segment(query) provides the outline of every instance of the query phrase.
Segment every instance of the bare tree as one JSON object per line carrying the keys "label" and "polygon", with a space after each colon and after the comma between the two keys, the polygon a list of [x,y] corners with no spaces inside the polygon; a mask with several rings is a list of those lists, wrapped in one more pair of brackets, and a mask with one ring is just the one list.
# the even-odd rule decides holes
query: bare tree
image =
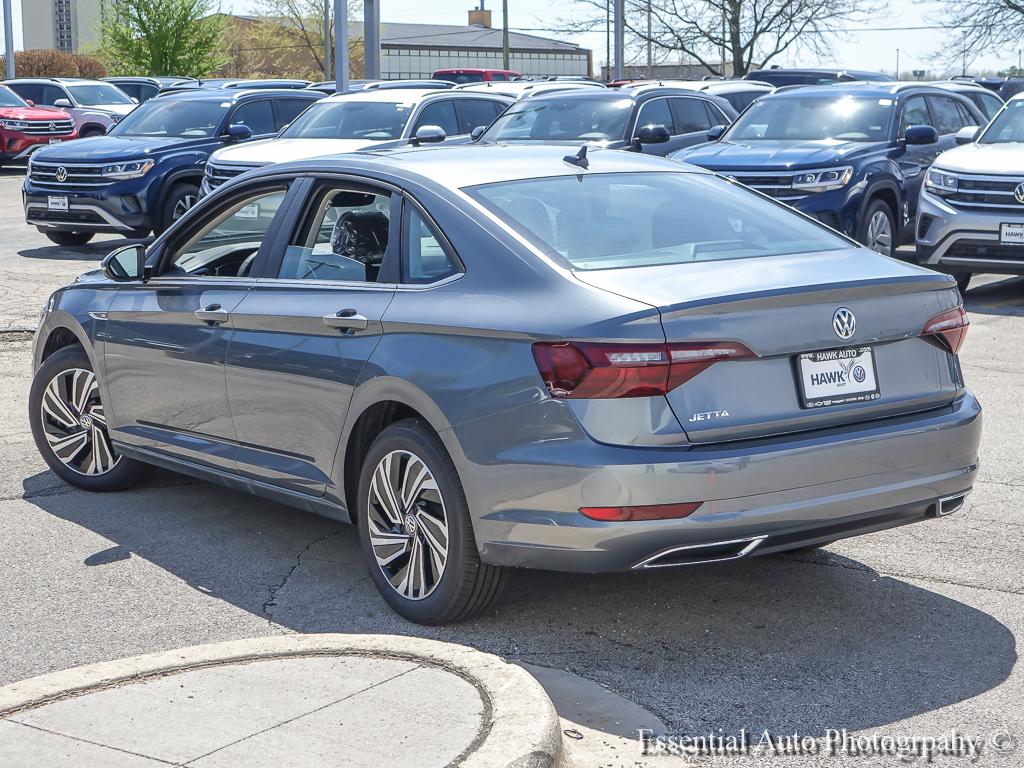
{"label": "bare tree", "polygon": [[[802,52],[818,58],[831,58],[830,42],[849,24],[861,22],[881,10],[881,0],[661,0],[648,4],[647,0],[626,0],[626,27],[630,37],[629,48],[635,52],[651,42],[656,59],[681,58],[700,64],[711,74],[733,74],[738,76],[763,66],[786,52]],[[605,26],[609,0],[573,0],[581,9],[595,17],[567,22],[564,27],[568,31],[592,31]],[[731,72],[722,72],[722,61]],[[648,13],[650,13],[650,33],[648,33]]]}
{"label": "bare tree", "polygon": [[962,64],[952,68],[965,71],[969,62],[982,52],[993,52],[1003,49],[1017,48],[1021,44],[1024,25],[1024,0],[937,0],[932,18],[948,29],[947,43],[942,50],[936,52],[935,59],[947,61],[951,51],[955,51]]}
{"label": "bare tree", "polygon": [[[294,36],[313,62],[318,72],[333,73],[333,64],[325,61],[325,29],[327,32],[329,49],[333,51],[333,0],[262,0],[259,4],[262,13],[265,17],[276,18],[293,30]],[[362,0],[347,0],[348,14],[350,19],[362,14]]]}

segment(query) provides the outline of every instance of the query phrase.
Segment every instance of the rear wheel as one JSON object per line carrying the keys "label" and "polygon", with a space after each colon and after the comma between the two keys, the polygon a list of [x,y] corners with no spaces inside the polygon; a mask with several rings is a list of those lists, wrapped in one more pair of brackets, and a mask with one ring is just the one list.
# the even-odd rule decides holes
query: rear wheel
{"label": "rear wheel", "polygon": [[884,200],[876,199],[870,203],[858,228],[857,240],[867,247],[883,255],[894,256],[896,245],[896,226],[895,217],[889,205]]}
{"label": "rear wheel", "polygon": [[154,232],[159,235],[171,226],[187,212],[198,201],[199,187],[193,184],[183,183],[174,186],[164,200],[158,220],[158,228]]}
{"label": "rear wheel", "polygon": [[370,574],[386,602],[402,617],[421,624],[444,624],[467,619],[488,609],[498,597],[505,581],[505,569],[481,563],[476,547],[468,506],[456,469],[437,435],[422,420],[408,419],[389,426],[375,440],[361,469],[357,513],[362,547]]}
{"label": "rear wheel", "polygon": [[60,231],[47,229],[42,231],[45,236],[53,242],[64,247],[75,247],[82,246],[90,242],[95,234],[91,232]]}
{"label": "rear wheel", "polygon": [[29,417],[34,440],[40,453],[50,468],[66,482],[89,491],[119,491],[137,481],[145,471],[146,465],[120,455],[110,440],[104,408],[100,398],[98,381],[86,352],[78,345],[59,350],[49,357],[38,369],[33,379],[29,399]]}

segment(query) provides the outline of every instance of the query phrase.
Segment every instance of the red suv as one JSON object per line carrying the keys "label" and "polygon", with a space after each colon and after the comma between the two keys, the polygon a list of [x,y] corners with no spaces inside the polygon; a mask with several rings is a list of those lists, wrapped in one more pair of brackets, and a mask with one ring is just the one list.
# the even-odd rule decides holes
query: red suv
{"label": "red suv", "polygon": [[443,69],[433,72],[432,79],[449,81],[458,84],[498,81],[509,81],[521,77],[521,73],[509,70],[491,69],[462,68],[458,69]]}
{"label": "red suv", "polygon": [[58,143],[65,140],[77,138],[77,132],[72,119],[67,113],[59,109],[48,107],[37,107],[24,100],[6,86],[0,86],[0,165],[11,160],[24,160],[40,145]]}

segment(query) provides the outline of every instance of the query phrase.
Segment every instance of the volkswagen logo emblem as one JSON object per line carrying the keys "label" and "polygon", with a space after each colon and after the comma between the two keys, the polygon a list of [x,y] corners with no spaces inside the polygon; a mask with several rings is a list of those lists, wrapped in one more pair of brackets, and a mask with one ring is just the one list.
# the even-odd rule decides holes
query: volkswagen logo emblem
{"label": "volkswagen logo emblem", "polygon": [[849,339],[854,335],[856,328],[856,319],[854,313],[846,307],[840,307],[834,312],[832,322],[833,330],[839,338],[845,340]]}
{"label": "volkswagen logo emblem", "polygon": [[1014,193],[1014,197],[1017,202],[1024,205],[1024,181],[1015,188]]}
{"label": "volkswagen logo emblem", "polygon": [[51,132],[55,132],[56,130],[56,125],[54,122],[50,122],[49,125],[49,131]]}
{"label": "volkswagen logo emblem", "polygon": [[56,181],[62,183],[67,181],[68,177],[68,172],[65,167],[61,166],[56,169],[55,173],[55,177]]}

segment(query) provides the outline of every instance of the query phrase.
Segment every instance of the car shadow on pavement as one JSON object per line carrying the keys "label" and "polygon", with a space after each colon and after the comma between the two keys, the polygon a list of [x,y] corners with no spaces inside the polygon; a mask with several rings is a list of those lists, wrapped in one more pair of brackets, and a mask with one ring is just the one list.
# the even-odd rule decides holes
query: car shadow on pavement
{"label": "car shadow on pavement", "polygon": [[132,243],[152,243],[152,238],[140,239],[122,239],[107,239],[89,243],[81,246],[69,247],[55,245],[23,249],[17,254],[24,258],[45,260],[88,261],[98,262],[113,250]]}
{"label": "car shadow on pavement", "polygon": [[1024,316],[1024,277],[1008,276],[1002,279],[970,287],[964,297],[965,307],[969,313],[1010,316]]}
{"label": "car shadow on pavement", "polygon": [[[472,622],[435,629],[405,622],[386,607],[369,579],[354,528],[235,492],[161,472],[147,484],[121,494],[87,494],[62,485],[48,472],[24,480],[25,501],[106,540],[85,562],[91,584],[128,558],[142,558],[207,595],[267,619],[269,631],[405,634],[457,642],[528,663],[566,670],[605,685],[657,715],[677,734],[706,734],[715,730],[787,733],[877,727],[970,699],[1004,682],[1016,661],[1015,640],[1009,629],[990,615],[931,590],[875,572],[863,564],[828,551],[804,557],[768,557],[717,566],[627,574],[590,575],[513,571],[504,597],[492,612]],[[203,643],[208,616],[167,612],[166,636]],[[136,600],[173,604],[173,595],[145,594],[146,582],[135,570]],[[102,592],[91,586],[87,596],[93,612],[120,611],[120,602],[104,603]],[[112,588],[119,595],[125,583],[111,570]],[[127,647],[125,655],[162,649],[150,647]]]}

